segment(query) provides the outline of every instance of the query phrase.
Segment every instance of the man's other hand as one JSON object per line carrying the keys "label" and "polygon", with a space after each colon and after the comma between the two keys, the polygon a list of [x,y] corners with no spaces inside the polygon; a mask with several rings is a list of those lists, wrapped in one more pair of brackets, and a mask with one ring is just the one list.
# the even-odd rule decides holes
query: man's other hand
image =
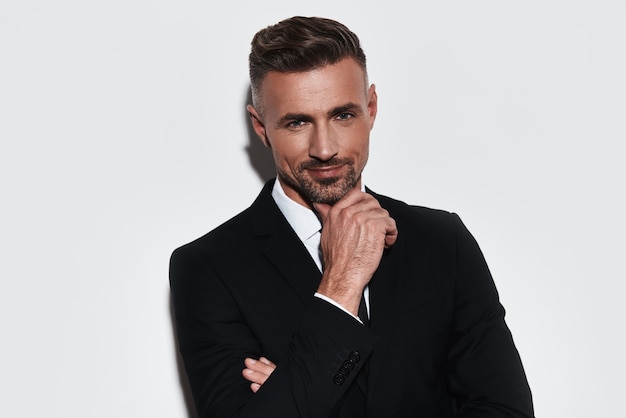
{"label": "man's other hand", "polygon": [[244,361],[245,368],[242,370],[242,374],[245,379],[251,382],[250,387],[253,392],[256,393],[271,374],[277,366],[265,357],[261,357],[257,360],[252,358],[246,358]]}

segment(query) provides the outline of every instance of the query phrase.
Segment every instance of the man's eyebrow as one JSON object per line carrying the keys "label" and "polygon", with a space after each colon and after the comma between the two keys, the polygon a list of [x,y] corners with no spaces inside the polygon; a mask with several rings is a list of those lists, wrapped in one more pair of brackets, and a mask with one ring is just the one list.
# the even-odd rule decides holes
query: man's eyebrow
{"label": "man's eyebrow", "polygon": [[313,118],[311,116],[306,114],[300,113],[288,113],[284,115],[278,120],[279,125],[280,124],[281,124],[296,120],[299,121],[309,121]]}
{"label": "man's eyebrow", "polygon": [[360,107],[356,104],[351,102],[340,106],[336,107],[331,110],[328,112],[328,116],[332,116],[343,113],[351,111],[358,110],[359,108]]}

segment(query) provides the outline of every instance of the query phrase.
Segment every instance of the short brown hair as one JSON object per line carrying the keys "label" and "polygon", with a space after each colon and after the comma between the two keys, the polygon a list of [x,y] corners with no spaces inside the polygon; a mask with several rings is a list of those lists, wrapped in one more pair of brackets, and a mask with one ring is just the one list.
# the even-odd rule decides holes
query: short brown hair
{"label": "short brown hair", "polygon": [[338,62],[345,58],[353,58],[363,69],[367,85],[366,57],[360,45],[359,37],[338,21],[325,18],[295,16],[263,29],[256,33],[251,42],[251,51],[249,57],[249,68],[253,102],[258,111],[263,112],[260,108],[260,86],[267,73],[272,71],[284,73],[305,72]]}

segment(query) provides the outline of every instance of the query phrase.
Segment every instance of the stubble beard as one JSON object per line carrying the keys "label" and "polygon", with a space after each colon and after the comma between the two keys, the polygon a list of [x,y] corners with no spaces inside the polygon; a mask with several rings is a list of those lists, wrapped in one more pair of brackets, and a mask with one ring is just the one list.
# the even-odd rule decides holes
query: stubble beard
{"label": "stubble beard", "polygon": [[[311,161],[300,164],[295,174],[295,179],[287,175],[281,170],[277,171],[281,180],[299,193],[303,197],[307,200],[314,203],[321,203],[333,205],[343,197],[356,186],[359,177],[356,172],[353,161],[349,159],[335,159],[325,162]],[[312,168],[318,168],[336,165],[342,165],[346,168],[346,172],[343,176],[320,179],[313,179],[306,174],[306,170]]]}

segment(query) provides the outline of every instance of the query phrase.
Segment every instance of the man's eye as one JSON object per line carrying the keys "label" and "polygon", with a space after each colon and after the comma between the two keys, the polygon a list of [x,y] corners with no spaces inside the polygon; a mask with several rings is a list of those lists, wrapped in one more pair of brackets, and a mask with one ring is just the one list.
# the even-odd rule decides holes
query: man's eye
{"label": "man's eye", "polygon": [[295,120],[290,122],[286,125],[290,128],[296,128],[301,127],[304,123],[304,121],[300,120]]}
{"label": "man's eye", "polygon": [[352,114],[348,113],[341,113],[336,116],[336,118],[339,120],[347,120],[352,118],[353,116]]}

